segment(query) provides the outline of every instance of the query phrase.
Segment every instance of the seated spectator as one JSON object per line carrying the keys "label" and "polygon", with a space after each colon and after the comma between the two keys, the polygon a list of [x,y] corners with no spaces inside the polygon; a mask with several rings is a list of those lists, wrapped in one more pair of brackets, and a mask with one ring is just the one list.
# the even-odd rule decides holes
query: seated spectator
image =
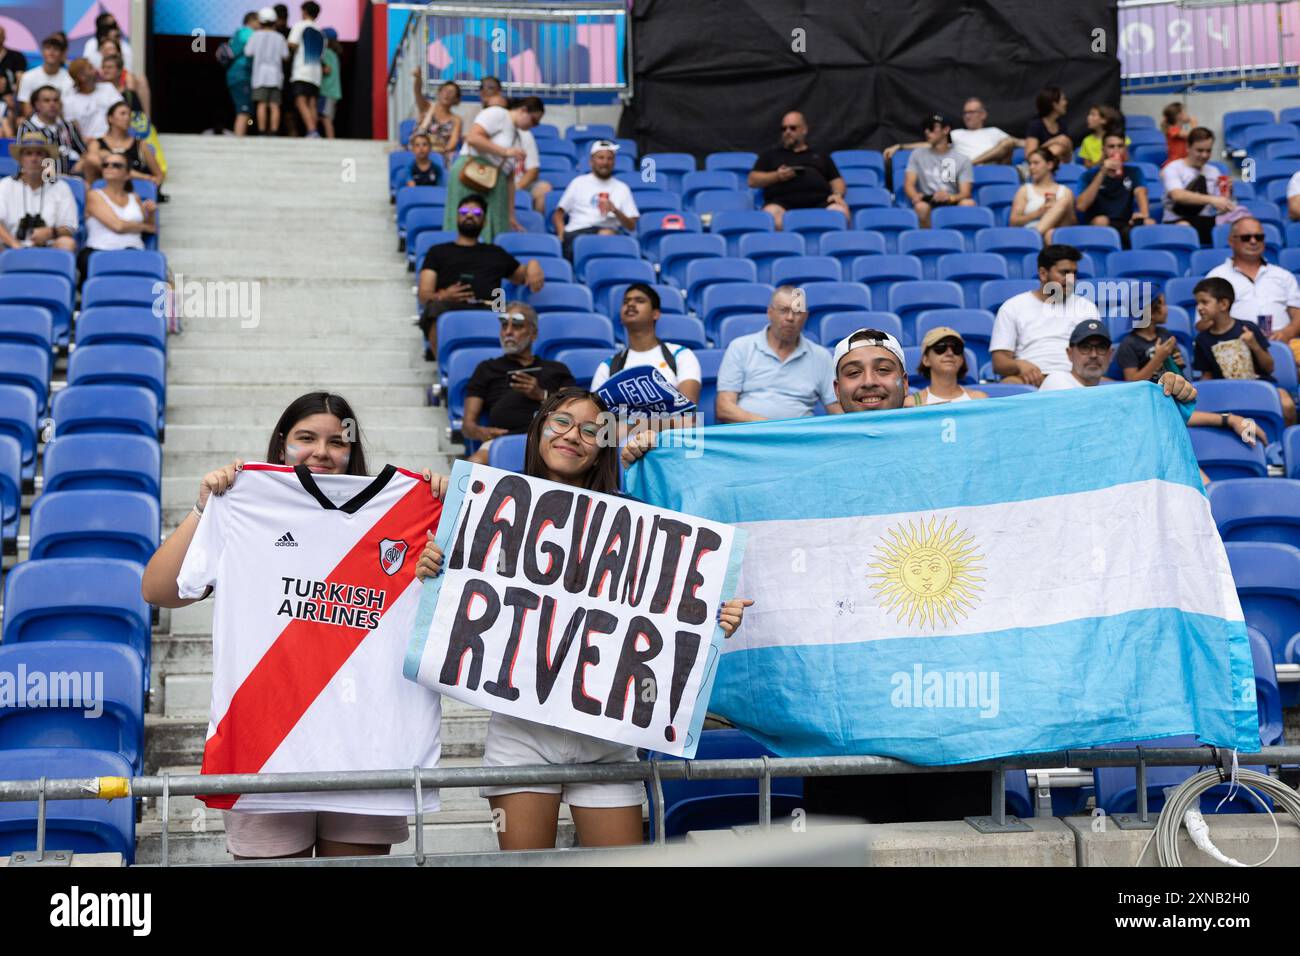
{"label": "seated spectator", "polygon": [[660,295],[646,283],[637,282],[630,284],[624,294],[620,315],[626,334],[627,346],[598,366],[591,381],[590,391],[597,392],[611,377],[628,368],[649,367],[656,368],[666,381],[693,403],[698,403],[702,387],[702,374],[699,362],[692,350],[685,346],[660,340],[656,333],[656,324],[660,316]]}
{"label": "seated spectator", "polygon": [[66,50],[66,43],[60,35],[55,34],[45,38],[41,45],[42,62],[39,66],[26,70],[23,74],[18,88],[17,99],[23,117],[29,116],[33,113],[35,106],[31,101],[34,94],[43,87],[53,87],[61,97],[74,90],[74,83],[67,70],[63,68],[62,63]]}
{"label": "seated spectator", "polygon": [[88,156],[85,142],[75,124],[69,123],[62,115],[62,103],[59,91],[51,86],[44,86],[35,92],[32,97],[33,113],[19,125],[17,132],[20,139],[29,134],[38,135],[57,148],[57,171],[62,175],[80,175],[90,183],[99,177],[98,165]]}
{"label": "seated spectator", "polygon": [[1149,321],[1137,324],[1123,339],[1117,349],[1116,359],[1125,381],[1156,380],[1166,368],[1166,360],[1171,360],[1181,372],[1184,366],[1184,359],[1175,337],[1166,328],[1168,313],[1164,293],[1155,296],[1151,303],[1148,315]]}
{"label": "seated spectator", "polygon": [[[467,386],[462,433],[466,439],[485,443],[468,460],[487,464],[491,440],[502,435],[525,433],[541,405],[551,393],[576,385],[569,369],[561,363],[536,357],[531,349],[538,333],[538,315],[531,307],[521,302],[510,302],[498,317],[503,355],[483,361],[476,368]],[[489,418],[486,426],[479,424],[483,414]]]}
{"label": "seated spectator", "polygon": [[131,109],[124,101],[120,100],[107,110],[107,129],[104,135],[89,144],[89,156],[102,167],[104,160],[111,155],[121,156],[126,159],[131,178],[151,181],[161,189],[165,176],[151,147],[133,135],[131,131]]}
{"label": "seated spectator", "polygon": [[[1235,298],[1233,284],[1222,277],[1209,277],[1198,282],[1194,289],[1198,317],[1196,323],[1197,334],[1194,343],[1194,367],[1206,379],[1227,379],[1260,380],[1276,384],[1272,375],[1274,363],[1265,338],[1256,323],[1233,317],[1232,309]],[[1278,388],[1285,423],[1289,426],[1296,424],[1296,405],[1287,391]]]}
{"label": "seated spectator", "polygon": [[74,90],[63,97],[63,115],[66,120],[74,124],[87,144],[107,133],[107,112],[109,107],[123,99],[111,84],[97,81],[95,69],[87,59],[77,59],[70,64],[68,70],[74,81]]}
{"label": "seated spectator", "polygon": [[1209,162],[1214,142],[1214,133],[1203,127],[1196,127],[1188,135],[1188,156],[1163,166],[1161,176],[1164,192],[1163,202],[1164,206],[1163,222],[1182,224],[1195,228],[1202,245],[1209,246],[1218,215],[1231,213],[1237,206],[1231,195],[1231,182],[1226,173],[1217,166]]}
{"label": "seated spectator", "polygon": [[280,127],[285,66],[284,62],[289,54],[288,46],[283,36],[276,28],[275,10],[264,8],[259,11],[259,28],[246,42],[244,54],[252,59],[252,99],[256,106],[256,121],[259,134],[277,134]]}
{"label": "seated spectator", "polygon": [[1130,232],[1133,227],[1155,223],[1150,214],[1148,192],[1142,171],[1138,166],[1124,163],[1125,146],[1123,134],[1109,131],[1104,138],[1105,157],[1099,165],[1092,168],[1082,177],[1081,190],[1075,204],[1081,218],[1087,225],[1110,226],[1119,232],[1124,248],[1130,248]]}
{"label": "seated spectator", "polygon": [[410,137],[409,144],[414,156],[408,168],[405,186],[434,186],[440,183],[441,173],[437,165],[429,159],[432,148],[432,142],[428,133],[418,132]]}
{"label": "seated spectator", "polygon": [[111,41],[106,40],[104,45],[106,49],[99,71],[100,79],[116,88],[133,111],[148,114],[150,110],[150,91],[147,80],[143,75],[132,73],[124,68],[122,58]]}
{"label": "seated spectator", "polygon": [[[1090,168],[1099,164],[1102,160],[1104,139],[1107,133],[1113,132],[1124,135],[1125,125],[1123,114],[1115,107],[1104,104],[1097,104],[1090,109],[1085,120],[1089,132],[1081,142],[1078,155],[1081,163]],[[1128,137],[1124,136],[1124,143],[1126,147],[1131,143]]]}
{"label": "seated spectator", "polygon": [[974,174],[969,159],[953,151],[950,124],[941,116],[936,114],[923,121],[923,132],[927,144],[910,152],[905,174],[904,191],[909,200],[922,228],[930,227],[932,208],[943,206],[975,206],[972,196]]}
{"label": "seated spectator", "polygon": [[1043,88],[1036,97],[1037,118],[1030,123],[1024,141],[1024,152],[1028,156],[1041,147],[1052,150],[1055,156],[1056,148],[1061,148],[1068,157],[1073,151],[1073,144],[1063,124],[1064,117],[1068,109],[1068,99],[1060,87],[1052,85]]}
{"label": "seated spectator", "polygon": [[79,275],[83,277],[87,274],[88,262],[91,254],[101,250],[144,249],[142,234],[156,234],[156,203],[152,200],[141,201],[131,189],[129,165],[124,156],[109,154],[102,165],[104,186],[90,191],[86,199],[86,223],[87,237],[85,246],[78,254]]}
{"label": "seated spectator", "polygon": [[131,47],[129,42],[124,38],[113,14],[102,11],[95,19],[95,35],[87,40],[83,47],[82,56],[98,68],[105,53],[104,46],[109,43],[114,45],[127,64],[131,62]]}
{"label": "seated spectator", "polygon": [[544,285],[544,273],[534,258],[523,264],[499,246],[478,241],[486,218],[487,201],[476,193],[464,194],[455,211],[458,235],[454,241],[433,246],[427,252],[419,271],[417,296],[421,311],[419,326],[429,344],[427,358],[432,359],[436,353],[436,319],[443,311],[468,309],[489,309],[502,300],[501,283],[507,280],[519,285],[527,284],[531,291],[539,291]]}
{"label": "seated spectator", "polygon": [[1245,216],[1232,224],[1228,241],[1232,255],[1209,272],[1209,277],[1223,278],[1232,284],[1235,297],[1232,313],[1235,318],[1255,323],[1266,338],[1288,344],[1300,364],[1300,286],[1292,272],[1263,260],[1265,236],[1261,222]]}
{"label": "seated spectator", "polygon": [[1165,133],[1167,145],[1167,156],[1164,165],[1186,157],[1188,149],[1188,137],[1190,130],[1198,125],[1196,119],[1189,114],[1180,100],[1166,106],[1163,111],[1161,129]]}
{"label": "seated spectator", "polygon": [[776,230],[782,229],[784,212],[789,209],[830,208],[841,212],[848,220],[852,216],[845,199],[846,185],[832,159],[811,149],[807,141],[808,127],[802,112],[792,111],[782,117],[781,146],[767,150],[759,155],[746,181],[749,187],[763,189],[764,210],[773,216]]}
{"label": "seated spectator", "polygon": [[1074,197],[1069,188],[1055,181],[1054,174],[1059,164],[1054,154],[1046,148],[1040,148],[1029,154],[1028,161],[1030,180],[1018,188],[1011,207],[1009,221],[1011,226],[1022,226],[1040,232],[1045,245],[1051,243],[1054,228],[1075,224]]}
{"label": "seated spectator", "polygon": [[[444,228],[450,230],[456,221],[454,211],[463,195],[473,192],[486,196],[488,204],[487,220],[482,233],[484,241],[490,242],[498,235],[510,230],[523,231],[514,213],[514,171],[528,159],[519,132],[530,129],[542,120],[546,108],[537,96],[509,100],[507,107],[491,106],[481,111],[470,125],[458,157],[450,169],[447,182],[448,198]],[[482,184],[472,189],[469,182]]]}
{"label": "seated spectator", "polygon": [[[955,153],[964,157],[973,165],[1009,163],[1015,149],[1025,145],[1025,141],[1012,137],[999,128],[984,126],[988,114],[980,98],[971,97],[967,100],[963,109],[964,128],[951,131],[951,140]],[[887,163],[899,149],[915,150],[928,146],[927,140],[909,143],[892,145],[884,150],[884,158]]]}
{"label": "seated spectator", "polygon": [[990,343],[993,370],[1007,383],[1021,383],[1039,387],[1048,373],[1067,372],[1072,368],[1066,352],[1071,334],[1081,321],[1101,318],[1093,302],[1074,294],[1074,282],[1082,254],[1073,246],[1054,244],[1042,248],[1037,257],[1039,289],[1022,293],[1006,300],[998,310]]}
{"label": "seated spectator", "polygon": [[[1039,390],[1049,391],[1098,386],[1104,382],[1112,382],[1103,375],[1112,360],[1112,341],[1105,322],[1098,319],[1090,319],[1078,324],[1071,334],[1067,351],[1070,363],[1070,370],[1049,373]],[[1188,380],[1176,373],[1165,370],[1156,382],[1163,387],[1165,394],[1182,403],[1194,400],[1197,391]]]}
{"label": "seated spectator", "polygon": [[981,390],[963,388],[959,381],[969,373],[964,354],[965,344],[960,332],[948,327],[936,327],[927,332],[922,341],[922,351],[917,370],[929,383],[926,387],[911,394],[906,404],[918,406],[943,404],[988,398],[987,394]]}
{"label": "seated spectator", "polygon": [[573,242],[576,237],[589,234],[610,235],[634,232],[640,214],[629,186],[614,177],[615,155],[619,148],[618,144],[607,140],[598,140],[591,143],[589,153],[591,171],[572,179],[561,197],[553,215],[555,233],[561,239],[564,255],[571,260],[573,255]]}
{"label": "seated spectator", "polygon": [[481,104],[484,109],[494,106],[506,107],[508,101],[505,95],[500,81],[497,77],[489,75],[482,78],[479,92]]}
{"label": "seated spectator", "polygon": [[53,247],[75,253],[78,222],[77,204],[69,186],[60,180],[47,182],[43,175],[46,163],[58,159],[58,149],[39,135],[28,132],[10,146],[10,155],[20,164],[17,176],[0,178],[0,243],[9,248],[36,247]]}
{"label": "seated spectator", "polygon": [[[454,162],[461,143],[461,118],[452,111],[461,101],[461,88],[456,82],[448,80],[440,85],[434,100],[429,103],[416,129],[416,133],[427,134],[431,141],[431,149],[441,154],[448,165]],[[421,84],[421,80],[417,78],[417,89]]]}
{"label": "seated spectator", "polygon": [[775,290],[768,307],[769,327],[733,340],[724,354],[717,380],[716,418],[721,423],[805,417],[812,415],[819,400],[833,415],[842,411],[834,390],[834,372],[828,351],[801,335],[808,316],[803,291],[791,286],[782,286]]}

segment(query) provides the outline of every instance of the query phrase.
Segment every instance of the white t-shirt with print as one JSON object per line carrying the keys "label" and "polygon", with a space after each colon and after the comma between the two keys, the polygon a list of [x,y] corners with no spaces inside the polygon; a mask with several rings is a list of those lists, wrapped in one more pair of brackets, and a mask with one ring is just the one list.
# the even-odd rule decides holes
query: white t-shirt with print
{"label": "white t-shirt with print", "polygon": [[1094,303],[1077,295],[1072,295],[1063,303],[1039,300],[1031,290],[1006,300],[998,311],[989,345],[990,351],[1011,351],[1016,359],[1030,361],[1046,374],[1057,372],[1070,373],[1071,365],[1066,351],[1071,333],[1081,321],[1100,318]]}
{"label": "white t-shirt with print", "polygon": [[610,203],[628,218],[639,218],[639,212],[630,188],[623,181],[613,178],[601,179],[592,172],[575,177],[567,186],[558,204],[568,216],[566,230],[571,231],[595,227],[618,229],[621,225],[612,212],[607,216],[601,217],[599,210],[599,193],[607,193]]}
{"label": "white t-shirt with print", "polygon": [[63,97],[63,114],[65,119],[76,122],[82,136],[86,142],[104,136],[108,130],[107,113],[109,107],[123,100],[122,94],[111,84],[99,82],[90,93],[82,93],[75,90]]}
{"label": "white t-shirt with print", "polygon": [[950,134],[954,148],[973,162],[980,156],[992,149],[1010,136],[1006,132],[996,127],[984,127],[976,130],[964,129],[953,129]]}
{"label": "white t-shirt with print", "polygon": [[[1183,217],[1178,216],[1173,209],[1174,203],[1170,195],[1173,190],[1184,189],[1200,175],[1204,175],[1206,183],[1206,194],[1215,196],[1220,195],[1220,178],[1226,175],[1220,168],[1208,162],[1199,170],[1192,166],[1183,158],[1170,163],[1161,170],[1161,180],[1164,192],[1162,222],[1180,221]],[[1217,214],[1217,210],[1212,206],[1207,205],[1201,209],[1201,215]]]}
{"label": "white t-shirt with print", "polygon": [[[645,366],[657,368],[667,381],[676,388],[683,381],[702,382],[702,374],[699,362],[691,349],[671,342],[663,343],[674,357],[677,365],[675,374],[665,360],[661,346],[657,344],[650,349],[641,351],[629,351],[624,369]],[[590,386],[592,391],[598,390],[610,377],[611,357],[600,364],[594,374]]]}

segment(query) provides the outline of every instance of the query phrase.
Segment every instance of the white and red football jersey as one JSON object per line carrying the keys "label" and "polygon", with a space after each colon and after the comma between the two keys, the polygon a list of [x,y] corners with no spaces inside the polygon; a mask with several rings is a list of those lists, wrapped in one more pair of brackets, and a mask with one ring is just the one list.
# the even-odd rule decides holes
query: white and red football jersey
{"label": "white and red football jersey", "polygon": [[[436,528],[442,506],[418,474],[387,466],[375,477],[314,475],[306,468],[247,463],[225,495],[210,495],[179,575],[179,595],[196,599],[214,587],[213,694],[202,772],[209,774],[400,769],[437,766],[440,754],[440,695],[403,678],[403,661],[421,590],[413,572],[430,530]],[[414,811],[412,791],[220,795],[203,797],[209,807],[257,811],[321,810],[397,816]],[[425,790],[425,810],[438,809],[437,791]]]}

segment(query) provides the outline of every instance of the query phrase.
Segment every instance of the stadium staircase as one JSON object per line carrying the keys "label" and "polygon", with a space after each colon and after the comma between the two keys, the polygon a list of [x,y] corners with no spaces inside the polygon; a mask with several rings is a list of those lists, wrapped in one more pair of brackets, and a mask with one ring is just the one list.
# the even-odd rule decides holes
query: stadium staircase
{"label": "stadium staircase", "polygon": [[[434,365],[424,361],[414,320],[413,279],[395,248],[392,208],[388,202],[386,146],[377,142],[276,140],[180,135],[163,137],[174,170],[162,246],[173,272],[186,283],[257,282],[260,288],[260,322],[244,329],[239,317],[183,316],[183,334],[170,338],[163,476],[164,534],[169,533],[191,508],[201,475],[236,458],[262,460],[270,431],[287,403],[307,390],[328,389],[344,395],[357,410],[371,473],[387,462],[413,468],[449,469],[445,409],[427,407],[424,388],[434,380]],[[196,772],[201,759],[210,698],[212,602],[163,613],[154,637],[152,710],[146,717],[146,772]],[[444,791],[443,812],[427,819],[425,845],[432,853],[496,849],[489,806],[472,791]],[[187,797],[172,800],[169,856],[175,862],[227,862],[221,814]],[[481,759],[487,713],[447,701],[443,726],[444,765],[474,765]],[[150,805],[138,830],[138,863],[156,862],[161,847],[157,805]],[[561,840],[570,841],[568,819]]]}

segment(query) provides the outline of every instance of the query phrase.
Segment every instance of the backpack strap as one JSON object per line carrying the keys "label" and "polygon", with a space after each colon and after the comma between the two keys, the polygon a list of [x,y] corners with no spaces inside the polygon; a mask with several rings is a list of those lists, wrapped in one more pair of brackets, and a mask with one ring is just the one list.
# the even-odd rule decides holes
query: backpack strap
{"label": "backpack strap", "polygon": [[[671,352],[667,344],[661,341],[660,346],[662,354],[666,363],[675,376],[677,371],[676,353]],[[677,350],[680,351],[682,347]]]}
{"label": "backpack strap", "polygon": [[629,349],[623,349],[616,353],[610,360],[610,376],[616,375],[623,370],[628,359],[629,353]]}

